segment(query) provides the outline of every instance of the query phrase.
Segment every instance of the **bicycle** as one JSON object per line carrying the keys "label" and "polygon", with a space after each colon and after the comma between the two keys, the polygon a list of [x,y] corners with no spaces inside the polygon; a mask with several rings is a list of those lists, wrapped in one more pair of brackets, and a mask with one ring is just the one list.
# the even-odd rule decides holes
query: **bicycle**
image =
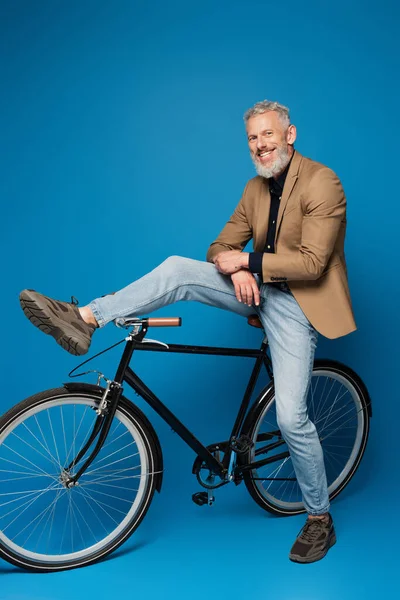
{"label": "bicycle", "polygon": [[[192,471],[205,491],[194,493],[191,499],[199,505],[214,503],[214,490],[229,483],[239,484],[243,481],[254,500],[264,509],[277,515],[294,515],[305,512],[289,453],[276,422],[274,387],[271,359],[267,353],[268,341],[265,336],[259,349],[244,349],[172,344],[146,339],[149,327],[180,326],[180,318],[119,319],[118,325],[130,331],[124,339],[82,363],[71,372],[70,376],[83,365],[119,344],[126,343],[114,379],[110,380],[97,370],[73,375],[81,376],[94,371],[98,377],[97,384],[69,382],[60,387],[34,395],[14,406],[0,420],[0,556],[15,565],[33,571],[59,571],[91,564],[113,552],[137,529],[149,508],[155,491],[161,492],[163,473],[162,450],[155,430],[143,412],[123,395],[123,383],[127,384],[155,410],[196,454]],[[227,440],[204,446],[153,393],[129,366],[135,350],[254,358],[255,363],[230,435]],[[366,386],[358,375],[346,365],[330,360],[315,360],[308,397],[309,413],[318,430],[324,453],[330,499],[335,498],[351,480],[361,461],[368,439],[371,402]],[[262,367],[266,369],[271,381],[260,393],[249,409],[251,398]],[[256,315],[248,319],[250,324],[262,327]]]}

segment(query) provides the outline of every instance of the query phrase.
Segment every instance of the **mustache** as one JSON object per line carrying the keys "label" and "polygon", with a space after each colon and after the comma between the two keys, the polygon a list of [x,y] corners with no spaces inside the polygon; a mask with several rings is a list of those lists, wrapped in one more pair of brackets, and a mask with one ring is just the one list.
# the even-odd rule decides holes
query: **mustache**
{"label": "mustache", "polygon": [[265,152],[271,152],[277,148],[275,147],[273,148],[266,148],[261,150],[257,150],[256,153],[257,156]]}

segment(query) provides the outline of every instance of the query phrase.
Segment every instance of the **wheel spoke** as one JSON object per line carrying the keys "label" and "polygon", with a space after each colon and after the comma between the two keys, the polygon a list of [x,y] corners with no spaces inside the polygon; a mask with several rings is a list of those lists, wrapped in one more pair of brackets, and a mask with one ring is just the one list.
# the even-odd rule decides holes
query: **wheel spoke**
{"label": "wheel spoke", "polygon": [[[71,454],[71,452],[73,457],[77,456],[77,454],[75,450],[75,448],[77,437],[80,431],[81,426],[87,411],[89,407],[87,406],[86,406],[79,423],[78,429],[76,429],[76,407],[74,404],[73,421],[73,427],[72,431],[75,432],[71,443],[70,448],[66,457],[65,462],[66,466],[68,464]],[[82,446],[83,448],[83,443]]]}
{"label": "wheel spoke", "polygon": [[[92,482],[82,483],[81,486],[87,487],[91,485],[111,487],[117,489],[131,491],[139,491],[136,489],[123,486],[111,485],[113,484],[102,482],[94,482],[96,481]],[[116,480],[111,480],[114,481]]]}
{"label": "wheel spoke", "polygon": [[104,507],[108,508],[125,516],[126,513],[120,510],[115,508],[115,507],[100,500],[95,499],[92,495],[92,493],[85,489],[80,488],[80,490],[83,494],[87,495],[90,500],[94,502],[101,510],[117,524],[118,524],[118,521],[107,512]]}
{"label": "wheel spoke", "polygon": [[[48,459],[52,461],[57,468],[58,466],[57,462],[55,459],[52,455],[47,445],[43,444],[35,434],[31,430],[26,424],[27,423],[22,423],[23,426],[28,432],[46,452],[48,456]],[[23,440],[25,444],[26,442],[25,441]],[[14,432],[12,433],[16,435]],[[34,450],[37,451],[37,449]]]}
{"label": "wheel spoke", "polygon": [[[125,449],[136,444],[133,442],[131,442],[124,446],[120,449],[118,449],[104,457],[99,460],[98,460],[96,464],[99,464],[106,460],[112,456],[118,453],[119,454]],[[138,453],[134,454],[130,456],[136,456]],[[112,464],[114,463],[109,463]]]}
{"label": "wheel spoke", "polygon": [[[328,433],[328,434],[321,438],[321,442],[327,439],[333,435],[335,433],[341,429],[346,424],[357,418],[358,413],[356,413],[348,419],[343,424],[336,427],[333,431]],[[352,412],[352,409],[351,409],[345,413],[341,416],[344,416],[350,412]],[[360,412],[364,409],[360,409],[360,411],[358,412]],[[336,419],[333,423],[334,423],[338,420]]]}
{"label": "wheel spoke", "polygon": [[47,456],[41,452],[31,444],[13,432],[11,432],[11,436],[15,437],[19,440],[24,444],[30,448],[35,452],[41,456],[45,458],[45,460],[49,461],[50,462],[57,467],[58,467],[58,465],[51,456]]}
{"label": "wheel spoke", "polygon": [[[96,512],[93,507],[91,502],[88,501],[87,496],[80,488],[76,491],[80,494],[87,505],[96,519],[103,529],[106,534],[108,533],[108,532],[102,520],[101,520]],[[88,527],[92,533],[97,543],[97,539],[96,537],[89,526],[88,524]]]}
{"label": "wheel spoke", "polygon": [[[50,513],[54,503],[56,503],[56,499],[54,499],[51,504],[50,504],[44,509],[31,521],[21,530],[19,531],[18,536],[19,536],[36,522],[36,524],[29,535],[22,543],[25,545],[29,540],[46,515]],[[14,541],[17,536],[14,536]]]}
{"label": "wheel spoke", "polygon": [[[45,447],[49,455],[55,460],[48,446],[46,438],[44,435],[38,419],[36,414],[35,416],[34,414],[34,419],[36,423],[42,438],[43,442],[43,447]],[[22,422],[22,425],[27,428],[27,426],[25,422]]]}
{"label": "wheel spoke", "polygon": [[[36,469],[37,469],[43,474],[50,477],[51,477],[55,478],[49,473],[40,468],[39,466],[34,464],[34,463],[24,456],[22,455],[14,449],[3,443],[2,446],[5,448],[9,450],[24,460],[31,465]],[[9,462],[13,462],[6,459],[2,459]],[[17,463],[16,463],[14,464],[19,464]],[[22,466],[20,465],[19,465],[17,466]],[[36,472],[34,471],[33,471],[31,472]]]}
{"label": "wheel spoke", "polygon": [[[278,467],[271,473],[269,477],[272,478],[277,477],[280,475],[280,471],[282,470],[284,466],[290,459],[290,457],[286,457]],[[268,485],[267,490],[270,488],[273,483],[273,480],[270,480]]]}
{"label": "wheel spoke", "polygon": [[[85,436],[84,436],[79,448],[76,454],[74,454],[74,459],[79,454],[87,442],[92,432],[94,426],[93,422],[89,422]],[[83,460],[83,456],[82,459],[80,460]]]}
{"label": "wheel spoke", "polygon": [[23,514],[44,494],[48,491],[51,491],[57,488],[51,487],[55,485],[52,483],[45,489],[39,494],[36,495],[33,499],[29,499],[27,502],[16,508],[11,511],[5,515],[0,518],[4,518],[17,510],[20,511],[21,508],[25,506],[24,510],[17,515],[10,523],[8,523],[6,527],[2,529],[2,533],[4,533],[16,520],[18,518]]}
{"label": "wheel spoke", "polygon": [[322,424],[321,429],[322,431],[325,427],[327,422],[331,415],[336,413],[341,410],[339,409],[333,410],[336,403],[348,393],[348,390],[345,390],[342,395],[339,396],[340,389],[336,396],[335,401],[332,403],[330,408],[328,412],[323,425]]}
{"label": "wheel spoke", "polygon": [[50,551],[49,550],[49,545],[52,531],[55,518],[55,513],[58,501],[67,493],[67,489],[61,489],[57,491],[56,499],[55,497],[55,502],[53,503],[51,520],[48,534],[47,539],[46,548],[46,552]]}
{"label": "wheel spoke", "polygon": [[324,410],[325,405],[327,402],[331,391],[334,384],[334,381],[331,380],[331,388],[328,393],[327,395],[326,393],[326,389],[329,379],[328,377],[324,377],[325,380],[323,389],[319,397],[324,399],[321,405],[315,412],[315,420],[319,420],[320,412]]}
{"label": "wheel spoke", "polygon": [[[128,504],[131,504],[131,500],[116,496],[105,492],[101,492],[100,490],[96,489],[90,489],[91,494],[98,494],[106,497],[111,498],[124,502]],[[91,484],[87,483],[85,486],[85,490],[88,491],[87,489]],[[98,486],[97,485],[99,484],[92,484]]]}
{"label": "wheel spoke", "polygon": [[[138,455],[140,453],[136,453],[134,454],[127,456],[129,457],[124,457],[120,459],[118,459],[112,462],[105,466],[110,466],[114,464],[116,464],[122,461],[124,461],[128,458],[134,457]],[[90,471],[86,472],[86,474],[90,474],[99,470],[103,469],[103,465],[99,467]],[[140,468],[140,465],[136,466],[138,467],[132,467],[135,468]]]}
{"label": "wheel spoke", "polygon": [[60,469],[62,469],[61,461],[60,461],[57,444],[54,433],[53,426],[50,414],[50,412],[48,409],[47,414],[49,423],[53,440],[54,445],[57,457],[57,462]]}
{"label": "wheel spoke", "polygon": [[[339,407],[334,410],[331,411],[329,416],[332,417],[336,415],[345,409],[346,407],[351,406],[354,408],[354,403],[350,400],[347,404],[339,406]],[[326,427],[324,426],[321,425],[321,421],[325,418],[328,412],[329,411],[325,411],[317,420],[313,422],[320,427],[319,428],[320,431],[322,427]],[[344,393],[347,393],[347,389],[346,392]]]}
{"label": "wheel spoke", "polygon": [[67,447],[66,430],[64,420],[63,410],[63,406],[62,405],[58,408],[60,408],[60,414],[62,430],[63,434],[64,448],[64,456],[67,457],[68,452]]}

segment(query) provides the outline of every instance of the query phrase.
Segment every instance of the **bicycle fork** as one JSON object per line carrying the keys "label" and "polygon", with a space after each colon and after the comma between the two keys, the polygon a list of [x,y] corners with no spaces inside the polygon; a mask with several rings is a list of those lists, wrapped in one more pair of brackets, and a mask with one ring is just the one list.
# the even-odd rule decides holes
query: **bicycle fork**
{"label": "bicycle fork", "polygon": [[[102,398],[96,411],[97,417],[91,434],[86,443],[69,465],[63,471],[61,477],[61,481],[68,489],[78,485],[78,480],[95,459],[99,453],[109,432],[123,389],[122,385],[116,381],[108,381],[102,397]],[[75,475],[71,476],[70,472],[79,462],[85,455],[94,442],[97,436],[98,438],[97,442],[92,452],[87,459],[79,469]]]}

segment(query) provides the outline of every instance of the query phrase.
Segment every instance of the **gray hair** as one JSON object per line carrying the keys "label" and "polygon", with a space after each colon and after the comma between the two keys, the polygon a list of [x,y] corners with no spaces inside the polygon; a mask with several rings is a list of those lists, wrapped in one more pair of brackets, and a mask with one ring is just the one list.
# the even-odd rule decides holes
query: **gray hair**
{"label": "gray hair", "polygon": [[285,127],[289,127],[290,121],[289,109],[285,106],[273,101],[264,100],[257,103],[252,107],[247,110],[244,115],[244,122],[246,123],[250,118],[255,116],[269,111],[273,111],[277,112],[280,119],[282,123]]}

